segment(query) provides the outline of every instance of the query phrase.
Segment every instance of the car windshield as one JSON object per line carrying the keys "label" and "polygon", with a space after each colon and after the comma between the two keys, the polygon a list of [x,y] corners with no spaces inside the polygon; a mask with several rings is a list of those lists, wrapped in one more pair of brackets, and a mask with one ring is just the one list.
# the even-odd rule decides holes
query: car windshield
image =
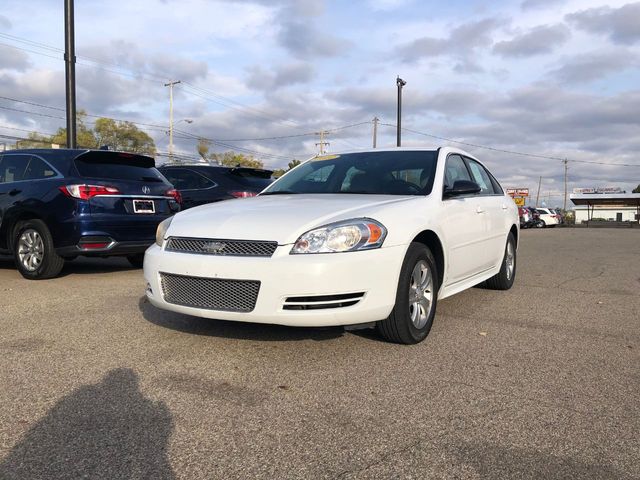
{"label": "car windshield", "polygon": [[437,151],[382,151],[320,156],[302,164],[267,188],[261,195],[314,193],[318,194],[333,194],[337,193],[350,194],[413,195],[428,195],[432,190],[437,159]]}

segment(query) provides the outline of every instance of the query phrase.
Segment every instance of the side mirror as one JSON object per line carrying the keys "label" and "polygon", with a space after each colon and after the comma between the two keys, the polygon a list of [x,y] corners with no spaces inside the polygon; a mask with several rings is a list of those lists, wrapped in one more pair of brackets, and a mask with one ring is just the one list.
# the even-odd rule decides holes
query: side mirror
{"label": "side mirror", "polygon": [[480,192],[481,188],[476,182],[467,180],[456,180],[451,188],[444,189],[444,197],[452,197],[465,195],[476,194]]}

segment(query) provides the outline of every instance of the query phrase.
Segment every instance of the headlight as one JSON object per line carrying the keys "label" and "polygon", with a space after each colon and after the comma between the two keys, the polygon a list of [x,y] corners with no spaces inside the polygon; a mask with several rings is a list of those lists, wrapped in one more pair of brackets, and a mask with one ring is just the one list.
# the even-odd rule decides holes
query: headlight
{"label": "headlight", "polygon": [[295,243],[290,254],[330,253],[372,249],[381,247],[387,233],[386,228],[376,220],[365,218],[338,222],[314,229],[303,234]]}
{"label": "headlight", "polygon": [[173,216],[166,219],[159,224],[156,231],[156,244],[162,248],[163,241],[170,224],[172,223]]}

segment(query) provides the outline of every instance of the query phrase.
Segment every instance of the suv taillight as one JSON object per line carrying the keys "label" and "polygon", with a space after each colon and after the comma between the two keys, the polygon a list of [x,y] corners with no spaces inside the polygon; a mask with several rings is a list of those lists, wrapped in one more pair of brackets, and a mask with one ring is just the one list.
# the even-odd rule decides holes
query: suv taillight
{"label": "suv taillight", "polygon": [[73,198],[86,200],[96,196],[105,195],[113,195],[121,193],[117,188],[109,186],[80,184],[81,185],[68,185],[59,187],[60,191],[67,196]]}
{"label": "suv taillight", "polygon": [[182,204],[182,199],[181,195],[179,191],[175,189],[171,189],[164,193],[168,196],[172,197],[178,204]]}
{"label": "suv taillight", "polygon": [[255,192],[247,191],[231,191],[228,193],[234,197],[239,198],[255,197],[257,195]]}

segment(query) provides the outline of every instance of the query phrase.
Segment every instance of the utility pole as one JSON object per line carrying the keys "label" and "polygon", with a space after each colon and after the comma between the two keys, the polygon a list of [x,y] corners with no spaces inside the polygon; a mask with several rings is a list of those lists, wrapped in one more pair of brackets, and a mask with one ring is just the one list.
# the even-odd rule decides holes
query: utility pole
{"label": "utility pole", "polygon": [[168,83],[164,84],[164,86],[169,87],[170,95],[170,101],[169,122],[169,152],[168,150],[169,158],[169,163],[173,163],[173,89],[174,85],[181,83],[179,79],[178,81],[172,81]]}
{"label": "utility pole", "polygon": [[321,129],[320,133],[319,131],[315,133],[320,136],[320,142],[314,145],[319,146],[319,155],[323,155],[325,153],[324,146],[329,146],[330,144],[329,142],[325,142],[324,139],[325,134],[329,133]]}
{"label": "utility pole", "polygon": [[76,59],[75,54],[74,13],[74,0],[65,0],[64,6],[65,24],[65,52],[64,56],[65,64],[66,96],[66,126],[67,140],[66,144],[67,148],[77,148],[76,133],[76,104],[75,71],[75,63]]}
{"label": "utility pole", "polygon": [[396,83],[397,85],[397,147],[401,147],[401,127],[402,105],[402,88],[406,85],[406,81],[402,80],[398,75],[397,77]]}
{"label": "utility pole", "polygon": [[564,194],[563,211],[566,212],[567,204],[567,190],[568,170],[568,160],[566,159],[562,162],[564,162]]}
{"label": "utility pole", "polygon": [[536,199],[536,209],[539,205],[539,198],[540,194],[541,182],[542,177],[540,175],[539,180],[539,182],[538,187]]}
{"label": "utility pole", "polygon": [[379,119],[377,116],[373,118],[373,148],[375,149],[377,146],[377,130]]}

